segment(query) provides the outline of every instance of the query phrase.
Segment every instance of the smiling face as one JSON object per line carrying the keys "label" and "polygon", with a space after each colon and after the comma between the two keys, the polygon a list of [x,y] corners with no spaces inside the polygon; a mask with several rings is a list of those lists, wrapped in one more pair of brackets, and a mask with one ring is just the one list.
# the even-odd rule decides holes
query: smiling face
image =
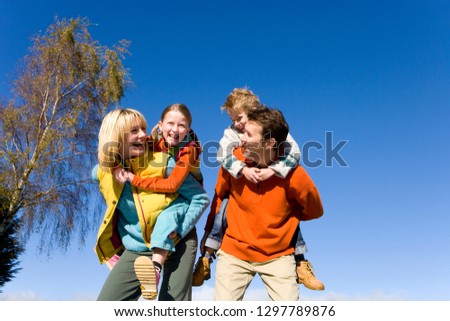
{"label": "smiling face", "polygon": [[234,126],[238,131],[243,132],[244,130],[245,125],[246,125],[248,120],[247,115],[244,111],[239,111],[229,110],[228,113],[230,118],[233,123]]}
{"label": "smiling face", "polygon": [[161,131],[166,143],[168,147],[172,147],[178,145],[182,141],[183,141],[187,134],[189,133],[190,129],[189,123],[185,116],[181,112],[177,111],[168,111],[164,116],[163,120],[159,122],[159,130]]}
{"label": "smiling face", "polygon": [[146,143],[147,138],[146,127],[137,120],[132,122],[129,132],[124,133],[123,142],[123,160],[135,157],[142,156],[146,151],[147,144]]}
{"label": "smiling face", "polygon": [[255,122],[249,121],[245,125],[243,137],[242,135],[241,139],[241,143],[243,148],[243,152],[246,157],[250,159],[259,164],[261,162],[264,151],[264,147],[265,145],[262,134],[262,126]]}

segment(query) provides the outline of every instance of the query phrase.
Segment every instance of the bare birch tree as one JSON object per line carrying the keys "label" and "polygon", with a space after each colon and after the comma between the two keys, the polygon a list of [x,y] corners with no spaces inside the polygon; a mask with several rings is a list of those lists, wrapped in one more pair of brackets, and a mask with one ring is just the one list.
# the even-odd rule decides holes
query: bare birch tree
{"label": "bare birch tree", "polygon": [[110,49],[92,39],[88,29],[93,25],[86,19],[61,19],[55,18],[55,22],[42,34],[35,36],[33,43],[20,65],[12,88],[14,94],[7,103],[0,104],[0,183],[2,187],[2,201],[7,203],[0,225],[0,236],[16,218],[18,222],[18,232],[24,244],[34,232],[40,234],[40,250],[67,249],[75,234],[79,235],[81,245],[95,218],[94,212],[89,206],[93,187],[89,172],[96,160],[97,135],[102,117],[112,107],[116,106],[124,94],[124,89],[129,82],[128,73],[121,62],[128,53],[129,42],[123,39]]}

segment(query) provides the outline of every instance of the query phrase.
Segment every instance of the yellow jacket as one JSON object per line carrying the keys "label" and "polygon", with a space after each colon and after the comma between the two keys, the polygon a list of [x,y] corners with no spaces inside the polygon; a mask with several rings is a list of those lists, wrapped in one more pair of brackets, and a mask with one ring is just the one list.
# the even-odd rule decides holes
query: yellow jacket
{"label": "yellow jacket", "polygon": [[[105,171],[98,167],[98,175],[100,191],[103,195],[105,199],[107,207],[104,217],[99,228],[95,250],[102,265],[115,254],[124,248],[116,226],[118,217],[115,211],[124,186],[118,183],[114,178],[112,174]],[[133,186],[132,185],[133,196],[140,223],[144,241],[150,249],[150,237],[159,214],[163,210],[177,197],[177,193],[156,193]],[[126,166],[129,166],[128,170],[141,177],[164,177],[168,157],[167,153],[149,151],[143,156],[130,159],[126,162]]]}

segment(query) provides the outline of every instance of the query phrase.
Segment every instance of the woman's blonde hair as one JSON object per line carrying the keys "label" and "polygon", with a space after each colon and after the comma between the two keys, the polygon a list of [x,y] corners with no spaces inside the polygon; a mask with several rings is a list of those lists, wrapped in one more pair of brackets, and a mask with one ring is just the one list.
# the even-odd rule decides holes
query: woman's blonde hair
{"label": "woman's blonde hair", "polygon": [[147,128],[147,123],[143,115],[139,111],[129,108],[117,109],[113,110],[104,116],[100,129],[98,137],[99,141],[98,150],[98,158],[99,166],[106,170],[109,170],[122,163],[124,139],[125,133],[130,133],[132,126],[136,125],[136,123],[143,128]]}

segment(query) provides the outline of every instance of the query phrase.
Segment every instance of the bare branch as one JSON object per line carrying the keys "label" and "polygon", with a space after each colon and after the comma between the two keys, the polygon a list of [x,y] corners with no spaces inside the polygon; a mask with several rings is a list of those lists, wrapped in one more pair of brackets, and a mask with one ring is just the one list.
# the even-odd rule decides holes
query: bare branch
{"label": "bare branch", "polygon": [[25,203],[23,207],[24,208],[29,207],[33,207],[39,204],[41,204],[43,199],[45,199],[53,194],[57,191],[65,188],[66,187],[78,186],[82,185],[91,184],[93,183],[92,180],[84,179],[86,180],[76,180],[55,185],[50,188],[46,190],[39,191],[39,192],[34,194],[32,198],[27,199],[26,205]]}
{"label": "bare branch", "polygon": [[0,162],[0,183],[7,188],[4,193],[8,196],[7,208],[9,213],[14,213],[22,218],[22,234],[27,235],[41,228],[55,227],[52,235],[63,241],[62,247],[67,246],[71,239],[68,234],[79,231],[85,231],[90,218],[80,218],[81,213],[86,212],[89,205],[86,186],[91,183],[89,166],[95,158],[95,153],[92,149],[92,140],[97,136],[102,117],[111,108],[123,97],[126,86],[130,83],[128,79],[129,75],[121,60],[128,54],[129,41],[123,40],[111,49],[92,39],[88,30],[91,25],[87,19],[64,19],[60,20],[56,18],[54,23],[42,34],[35,37],[29,54],[25,56],[18,72],[18,76],[14,83],[14,99],[8,108],[8,112],[4,109],[1,114],[1,144],[2,158]]}

